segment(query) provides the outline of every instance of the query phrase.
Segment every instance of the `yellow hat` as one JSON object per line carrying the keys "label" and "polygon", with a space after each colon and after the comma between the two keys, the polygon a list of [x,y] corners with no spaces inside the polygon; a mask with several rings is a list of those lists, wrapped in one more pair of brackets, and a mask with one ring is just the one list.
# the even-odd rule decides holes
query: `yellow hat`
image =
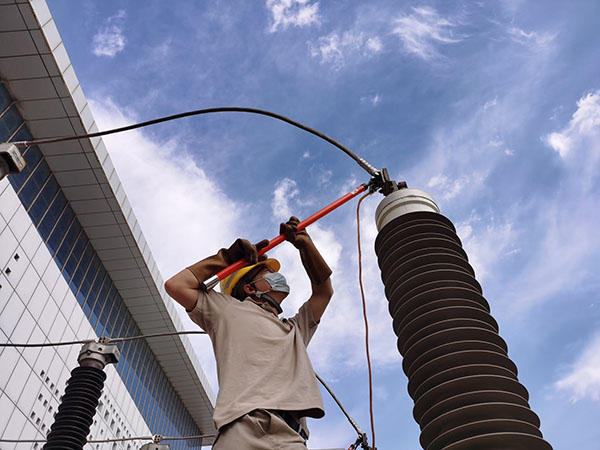
{"label": "yellow hat", "polygon": [[253,265],[247,266],[235,272],[231,275],[220,282],[220,289],[222,294],[230,295],[237,284],[244,276],[254,268],[261,265],[266,265],[275,272],[278,272],[280,268],[280,264],[279,261],[273,258],[270,258]]}

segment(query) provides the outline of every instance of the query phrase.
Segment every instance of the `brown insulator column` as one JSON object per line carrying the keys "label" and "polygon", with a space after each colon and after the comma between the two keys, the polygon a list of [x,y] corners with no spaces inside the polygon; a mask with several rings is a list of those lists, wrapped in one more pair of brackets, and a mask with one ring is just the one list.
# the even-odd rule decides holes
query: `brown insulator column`
{"label": "brown insulator column", "polygon": [[80,365],[72,371],[66,387],[53,424],[47,437],[43,450],[82,450],[87,442],[87,436],[90,430],[106,377],[104,370],[106,364],[117,362],[120,355],[118,348],[114,345],[91,342],[84,345],[79,355],[78,361]]}
{"label": "brown insulator column", "polygon": [[490,309],[451,221],[439,213],[438,207],[427,193],[415,189],[400,189],[387,196],[377,208],[376,217],[378,232],[375,247],[395,332],[398,337],[397,346],[403,358],[403,369],[408,377],[408,392],[414,401],[413,416],[421,428],[420,443],[425,450],[552,450],[551,446],[542,437],[539,418],[529,407],[527,389],[518,381],[516,364],[507,356],[507,345],[498,333],[498,325],[490,313]]}

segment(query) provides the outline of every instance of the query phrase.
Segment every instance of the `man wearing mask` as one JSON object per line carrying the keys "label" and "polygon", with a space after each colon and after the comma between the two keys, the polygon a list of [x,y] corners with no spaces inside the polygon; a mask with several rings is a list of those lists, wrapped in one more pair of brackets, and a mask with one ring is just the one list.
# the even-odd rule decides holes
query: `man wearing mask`
{"label": "man wearing mask", "polygon": [[[164,284],[168,294],[185,308],[189,315],[211,338],[216,359],[219,384],[219,391],[213,417],[218,432],[213,450],[227,450],[250,449],[256,450],[293,449],[305,449],[308,436],[305,417],[322,418],[324,413],[320,392],[306,349],[333,294],[330,278],[331,271],[305,230],[297,231],[298,219],[292,216],[287,223],[281,225],[280,231],[298,250],[304,267],[311,282],[312,294],[292,318],[279,318],[282,302],[288,295],[290,290],[283,276],[279,272],[280,264],[276,259],[257,258],[257,252],[268,244],[268,239],[253,246],[248,240],[238,239],[232,246],[181,271]],[[203,282],[224,268],[242,258],[251,264],[233,274],[221,282],[221,293],[203,289]]]}

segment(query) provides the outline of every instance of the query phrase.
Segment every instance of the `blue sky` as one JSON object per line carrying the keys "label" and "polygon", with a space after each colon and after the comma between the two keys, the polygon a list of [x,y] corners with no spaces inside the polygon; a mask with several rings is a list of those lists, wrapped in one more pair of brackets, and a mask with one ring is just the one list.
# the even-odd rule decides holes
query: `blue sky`
{"label": "blue sky", "polygon": [[[310,0],[134,2],[48,0],[52,13],[100,129],[188,110],[218,106],[245,106],[268,109],[292,117],[337,139],[376,166],[388,168],[392,177],[431,193],[445,215],[454,222],[524,383],[530,392],[532,409],[541,417],[543,434],[555,449],[598,449],[600,404],[600,235],[597,230],[600,217],[600,34],[597,30],[600,5],[597,1],[402,2],[379,0],[368,2],[330,2]],[[236,114],[225,114],[183,120],[105,139],[164,278],[242,236],[255,241],[276,236],[279,222],[291,214],[304,218],[369,178],[352,160],[323,141],[268,118]],[[309,349],[316,371],[325,378],[363,429],[369,429],[364,335],[358,291],[355,202],[312,226],[309,230],[334,270],[335,296]],[[411,414],[413,404],[408,394],[374,254],[374,211],[382,196],[367,198],[362,211],[365,278],[374,368],[376,441],[379,449],[419,450],[418,427]],[[356,436],[337,408],[324,395],[327,412],[325,419],[311,422],[310,448],[347,448]],[[290,316],[309,293],[309,284],[290,245],[275,250],[293,289],[283,311]],[[193,343],[215,388],[216,380],[210,345],[206,337],[196,337]]]}

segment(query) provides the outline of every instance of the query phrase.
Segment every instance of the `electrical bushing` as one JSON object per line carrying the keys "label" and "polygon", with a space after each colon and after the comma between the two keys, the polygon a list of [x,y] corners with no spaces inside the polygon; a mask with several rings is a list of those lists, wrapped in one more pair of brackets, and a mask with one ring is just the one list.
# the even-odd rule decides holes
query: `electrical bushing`
{"label": "electrical bushing", "polygon": [[89,432],[103,388],[106,375],[103,369],[107,363],[117,363],[119,355],[119,351],[115,345],[108,345],[92,342],[83,346],[78,359],[80,366],[72,371],[52,426],[42,450],[82,450],[87,441],[87,436]]}
{"label": "electrical bushing", "polygon": [[508,356],[507,345],[498,333],[498,325],[490,313],[490,309],[452,222],[441,214],[433,199],[425,192],[415,189],[400,189],[385,197],[376,210],[377,237],[375,247],[399,351],[403,358],[403,369],[408,378],[408,392],[414,402],[413,416],[421,428],[420,443],[424,450],[552,450],[550,444],[543,439],[538,416],[530,409],[527,390],[518,380],[517,367]]}

